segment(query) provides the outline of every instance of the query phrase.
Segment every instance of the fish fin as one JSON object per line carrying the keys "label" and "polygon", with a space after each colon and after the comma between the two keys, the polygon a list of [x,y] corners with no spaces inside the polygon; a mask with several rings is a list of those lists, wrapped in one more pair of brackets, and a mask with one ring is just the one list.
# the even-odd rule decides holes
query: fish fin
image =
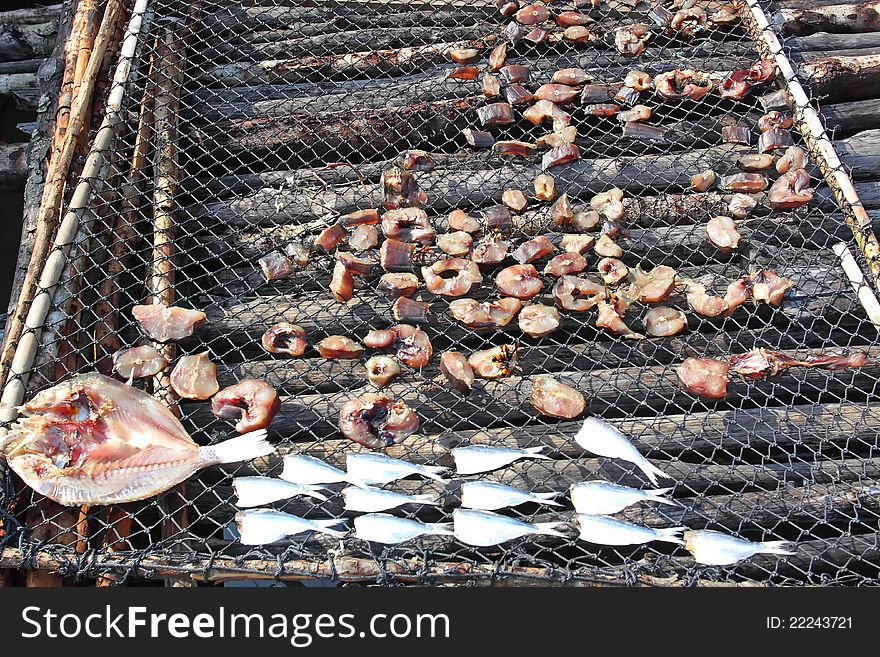
{"label": "fish fin", "polygon": [[679,533],[689,528],[681,526],[676,527],[662,528],[656,529],[656,540],[673,543],[679,545],[685,545],[684,540],[679,535]]}
{"label": "fish fin", "polygon": [[790,548],[795,548],[795,545],[787,541],[765,541],[760,543],[763,552],[781,555],[793,555],[797,553]]}
{"label": "fish fin", "polygon": [[535,501],[539,501],[544,504],[552,506],[564,506],[563,504],[555,500],[560,494],[556,492],[546,492],[542,493],[532,493],[532,497]]}
{"label": "fish fin", "polygon": [[199,459],[202,464],[208,464],[229,463],[247,461],[271,454],[275,451],[275,447],[266,440],[266,430],[262,429],[229,439],[216,445],[201,447],[199,453]]}
{"label": "fish fin", "polygon": [[331,529],[334,527],[344,523],[345,519],[336,519],[333,518],[329,519],[312,519],[311,521],[316,527],[316,531],[340,538],[346,535],[348,531],[342,531]]}
{"label": "fish fin", "polygon": [[439,482],[445,483],[449,481],[441,476],[445,474],[450,470],[448,467],[425,465],[423,472],[424,475]]}
{"label": "fish fin", "polygon": [[666,488],[660,488],[646,491],[649,500],[652,501],[669,505],[678,506],[683,506],[680,501],[664,496],[672,491],[674,487],[670,487]]}
{"label": "fish fin", "polygon": [[527,458],[544,459],[549,460],[551,457],[541,453],[544,450],[549,446],[546,445],[542,445],[540,446],[524,448],[523,451],[527,454],[523,455]]}
{"label": "fish fin", "polygon": [[554,521],[552,522],[539,522],[534,524],[534,527],[539,531],[536,533],[566,538],[566,535],[555,528],[566,525],[566,523],[562,521]]}
{"label": "fish fin", "polygon": [[453,535],[453,524],[448,522],[443,523],[427,523],[428,528],[427,534],[436,535]]}
{"label": "fish fin", "polygon": [[646,458],[642,456],[636,464],[644,473],[655,486],[658,485],[658,478],[672,479],[672,477],[661,470]]}
{"label": "fish fin", "polygon": [[433,493],[428,493],[424,494],[416,494],[411,496],[413,503],[426,505],[439,506],[440,502],[439,498],[439,494]]}

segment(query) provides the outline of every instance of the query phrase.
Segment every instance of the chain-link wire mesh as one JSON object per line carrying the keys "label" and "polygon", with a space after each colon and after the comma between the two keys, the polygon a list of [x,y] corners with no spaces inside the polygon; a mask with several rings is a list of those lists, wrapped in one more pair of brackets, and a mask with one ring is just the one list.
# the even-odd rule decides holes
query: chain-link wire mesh
{"label": "chain-link wire mesh", "polygon": [[[469,146],[462,129],[490,130],[495,140],[533,141],[551,130],[522,120],[527,104],[514,106],[512,124],[481,127],[476,109],[503,100],[508,87],[501,74],[501,98],[486,98],[482,86],[492,49],[507,42],[507,62],[526,65],[531,77],[520,84],[532,94],[560,68],[578,67],[615,92],[628,72],[694,69],[717,81],[759,58],[742,13],[727,20],[723,3],[697,2],[704,15],[675,30],[646,2],[548,3],[553,15],[572,10],[589,17],[587,41],[551,18],[545,40],[527,24],[511,40],[511,22],[493,2],[220,2],[189,4],[163,0],[152,3],[127,93],[125,124],[70,259],[28,388],[33,393],[80,371],[108,371],[114,350],[146,343],[131,317],[131,308],[158,295],[209,315],[195,337],[177,344],[176,355],[209,352],[222,387],[252,376],[275,385],[284,402],[269,431],[278,455],[246,464],[211,467],[156,498],[121,506],[78,510],[51,504],[7,476],[4,489],[7,533],[0,541],[31,555],[46,552],[80,574],[93,575],[110,551],[122,569],[173,563],[178,572],[207,573],[220,562],[244,575],[315,572],[357,579],[353,567],[382,583],[464,578],[478,574],[633,582],[755,581],[778,584],[864,584],[876,581],[880,461],[877,449],[877,335],[831,247],[843,241],[862,262],[852,231],[814,164],[807,165],[818,193],[807,207],[771,212],[764,194],[751,216],[738,222],[743,244],[724,254],[706,240],[706,220],[728,213],[729,190],[689,190],[689,177],[708,168],[721,177],[739,173],[738,158],[756,152],[761,92],[735,102],[712,92],[699,100],[664,100],[649,90],[631,100],[653,110],[646,123],[666,130],[659,142],[626,138],[618,118],[592,115],[578,99],[564,107],[576,129],[580,160],[547,170],[576,206],[615,186],[624,191],[624,233],[616,239],[630,268],[667,265],[722,296],[731,281],[766,267],[795,282],[781,308],[748,302],[727,315],[709,319],[691,311],[681,288],[663,303],[686,311],[689,327],[680,335],[632,340],[596,328],[596,311],[563,313],[563,328],[539,339],[522,335],[516,319],[500,330],[473,331],[451,318],[448,299],[419,290],[414,297],[431,305],[424,329],[436,353],[427,367],[404,370],[383,392],[410,405],[421,419],[420,431],[386,453],[415,462],[450,466],[450,448],[463,444],[547,448],[551,460],[525,460],[488,474],[438,483],[407,478],[387,488],[410,493],[441,492],[441,507],[403,507],[393,513],[428,521],[450,521],[463,479],[497,481],[532,491],[566,491],[572,483],[596,478],[643,488],[649,483],[634,465],[585,453],[572,439],[580,423],[539,417],[528,400],[533,377],[546,372],[584,392],[588,413],[609,420],[674,481],[677,506],[637,505],[617,516],[642,525],[716,529],[754,540],[791,540],[798,545],[794,557],[756,557],[729,568],[702,568],[680,547],[656,542],[634,547],[603,547],[579,540],[574,523],[567,539],[531,536],[491,548],[472,548],[450,537],[429,537],[386,549],[349,537],[341,541],[306,534],[254,550],[235,541],[233,475],[279,475],[283,454],[303,452],[344,468],[346,454],[364,450],[340,435],[336,422],[344,402],[375,389],[366,382],[363,360],[320,359],[313,345],[331,334],[362,340],[368,331],[395,325],[391,300],[378,290],[378,249],[364,254],[377,262],[346,304],[333,299],[328,287],[335,258],[313,249],[309,265],[267,283],[257,260],[294,243],[309,247],[320,232],[354,210],[383,207],[380,176],[412,148],[428,152],[434,168],[413,172],[438,233],[448,232],[448,212],[461,208],[474,216],[499,203],[505,189],[520,189],[530,201],[505,238],[514,247],[532,235],[563,233],[532,189],[544,149],[523,159]],[[800,356],[817,350],[866,351],[868,365],[844,371],[794,368],[767,379],[732,379],[724,400],[705,400],[681,390],[674,369],[687,356],[723,357],[761,347]],[[469,396],[452,391],[438,370],[437,355],[446,350],[472,351],[517,342],[519,371],[497,381],[477,381]],[[200,445],[225,439],[232,426],[212,415],[209,402],[177,401],[183,423]],[[309,349],[300,358],[274,357],[260,347],[263,331],[282,320],[305,328]],[[273,506],[309,518],[346,517],[338,485],[326,503],[301,496]],[[641,56],[625,56],[614,46],[618,29],[641,23],[650,34]],[[561,511],[527,504],[505,512],[528,521],[574,519],[569,499]],[[479,50],[476,79],[452,79],[451,48]],[[749,145],[726,143],[721,134],[726,126],[748,127]],[[474,298],[495,300],[494,269],[487,269]],[[624,317],[633,330],[644,331],[645,304],[635,304]],[[553,305],[552,278],[547,276],[537,302]],[[417,254],[417,266],[443,256],[435,246]],[[155,236],[173,236],[171,250],[154,251]],[[588,273],[599,257],[587,251]]]}

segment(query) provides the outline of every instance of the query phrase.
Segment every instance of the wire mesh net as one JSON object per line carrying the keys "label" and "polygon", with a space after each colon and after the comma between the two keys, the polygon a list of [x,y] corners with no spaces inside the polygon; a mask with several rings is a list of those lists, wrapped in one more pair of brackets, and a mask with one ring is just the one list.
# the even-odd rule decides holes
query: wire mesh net
{"label": "wire mesh net", "polygon": [[[97,574],[95,555],[115,554],[116,566],[135,568],[147,558],[202,574],[222,561],[246,573],[300,572],[350,556],[374,564],[380,582],[511,574],[635,582],[644,577],[800,584],[864,584],[877,580],[878,473],[876,392],[878,337],[831,247],[841,242],[861,259],[852,231],[813,162],[806,164],[817,193],[808,206],[771,212],[764,193],[749,217],[738,220],[740,247],[725,254],[707,240],[706,221],[730,213],[730,189],[690,190],[690,176],[711,169],[721,179],[742,172],[741,156],[757,152],[761,95],[778,89],[776,83],[737,102],[712,91],[699,99],[663,99],[652,91],[618,94],[627,73],[693,69],[717,84],[728,72],[749,67],[759,58],[745,16],[718,2],[700,2],[674,20],[649,3],[549,3],[550,20],[516,23],[509,4],[458,2],[216,2],[196,4],[151,1],[124,104],[125,121],[72,251],[28,386],[31,394],[80,371],[109,371],[115,350],[148,343],[132,319],[131,307],[158,299],[207,312],[207,321],[168,356],[208,352],[222,388],[249,377],[266,380],[278,390],[283,406],[268,430],[278,454],[255,462],[209,467],[166,493],[139,503],[79,510],[51,504],[7,474],[4,482],[5,544],[31,555],[47,551],[80,575]],[[795,283],[780,307],[749,302],[715,318],[693,312],[680,285],[663,304],[686,312],[687,330],[673,336],[630,339],[596,327],[596,311],[562,311],[562,328],[538,339],[523,334],[516,319],[495,330],[473,330],[451,317],[448,299],[420,288],[413,298],[430,304],[421,326],[433,344],[434,356],[424,368],[407,368],[381,392],[406,402],[420,417],[420,430],[386,453],[417,463],[451,466],[450,449],[461,444],[546,448],[547,460],[522,460],[495,472],[440,483],[407,478],[386,488],[407,493],[439,493],[440,506],[403,506],[392,513],[431,522],[450,521],[464,480],[496,481],[534,492],[565,491],[576,482],[597,479],[638,487],[650,484],[632,463],[587,454],[572,440],[580,422],[539,416],[528,397],[534,377],[548,373],[585,394],[587,415],[605,417],[671,478],[676,505],[631,506],[616,517],[645,526],[719,530],[753,540],[790,540],[798,546],[793,557],[759,556],[729,567],[699,567],[683,548],[662,541],[633,546],[601,546],[579,539],[573,523],[564,538],[533,536],[479,549],[444,535],[391,546],[305,534],[255,548],[236,541],[233,476],[278,476],[284,454],[307,454],[344,468],[346,454],[365,450],[341,435],[337,423],[342,404],[375,388],[366,381],[364,360],[381,349],[352,360],[320,358],[314,344],[332,334],[362,341],[368,331],[397,325],[393,300],[381,291],[377,247],[357,254],[375,262],[369,273],[356,279],[352,301],[336,301],[328,287],[336,257],[313,248],[315,237],[353,211],[383,207],[382,175],[413,149],[426,151],[433,166],[412,173],[437,234],[451,232],[449,213],[458,208],[479,219],[510,189],[522,190],[529,205],[502,231],[481,225],[472,240],[505,239],[512,250],[528,238],[574,231],[555,224],[550,202],[537,201],[533,185],[546,145],[517,157],[470,145],[464,129],[487,131],[498,141],[534,142],[552,129],[523,119],[539,88],[565,67],[586,70],[591,91],[559,107],[570,116],[581,158],[546,170],[585,218],[593,196],[617,186],[624,194],[620,260],[633,271],[666,265],[722,296],[732,281],[767,268]],[[814,351],[867,352],[870,364],[851,371],[792,368],[772,378],[732,378],[725,399],[704,399],[682,390],[674,370],[687,357],[724,357],[762,347],[800,357]],[[466,355],[503,344],[517,345],[518,370],[496,381],[477,380],[468,396],[452,389],[438,370],[438,353],[455,349]],[[232,434],[231,424],[212,415],[209,401],[174,400],[184,425],[199,444],[218,442]],[[264,331],[282,321],[303,327],[309,347],[299,358],[268,354],[260,344]],[[306,518],[352,518],[336,485],[326,501],[299,496],[272,506]],[[267,281],[258,260],[301,252],[311,248],[310,261],[283,278]],[[529,503],[502,512],[527,521],[574,520],[570,502],[558,509]],[[480,126],[478,109],[519,96],[530,100],[512,106],[513,122]],[[506,64],[524,64],[529,76],[515,88],[508,71],[489,72],[489,53],[507,43]],[[648,138],[618,119],[635,104],[651,108]],[[510,260],[485,270],[470,298],[496,300],[495,276]],[[623,316],[630,329],[644,334],[648,304],[636,303]],[[541,293],[526,304],[554,305],[553,277],[541,274]],[[435,245],[417,249],[414,272],[444,256]],[[477,50],[474,64],[452,63],[452,50]],[[749,144],[725,142],[730,127],[745,127]],[[597,254],[588,249],[585,276],[597,281]],[[598,237],[603,220],[586,233]]]}

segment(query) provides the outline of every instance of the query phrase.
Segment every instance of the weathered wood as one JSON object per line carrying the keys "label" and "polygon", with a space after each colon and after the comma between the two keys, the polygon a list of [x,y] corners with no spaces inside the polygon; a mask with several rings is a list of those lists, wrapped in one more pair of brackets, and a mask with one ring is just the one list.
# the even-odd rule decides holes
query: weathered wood
{"label": "weathered wood", "polygon": [[870,50],[880,48],[880,33],[873,32],[853,34],[845,33],[840,34],[823,32],[818,32],[807,36],[795,37],[786,40],[786,45],[790,46],[793,52],[801,53],[811,51]]}
{"label": "weathered wood", "polygon": [[880,128],[880,99],[870,99],[866,100],[822,105],[822,115],[825,119],[828,129],[834,131],[833,134],[838,136],[847,135],[865,130],[870,130]]}
{"label": "weathered wood", "polygon": [[0,143],[0,192],[21,191],[24,187],[28,173],[27,161],[28,143]]}
{"label": "weathered wood", "polygon": [[880,55],[868,54],[833,57],[822,57],[804,62],[799,65],[799,72],[808,87],[815,95],[824,96],[836,102],[873,98],[880,95]]}
{"label": "weathered wood", "polygon": [[880,178],[880,129],[873,129],[860,132],[848,138],[834,143],[837,152],[842,162],[852,169],[852,178],[857,179],[875,179]]}
{"label": "weathered wood", "polygon": [[34,73],[24,72],[20,73],[8,73],[0,74],[0,98],[6,97],[12,100],[16,109],[24,111],[35,111],[40,96],[38,76]]}
{"label": "weathered wood", "polygon": [[785,35],[806,35],[818,32],[872,32],[880,29],[880,2],[871,1],[865,2],[833,4],[815,7],[808,4],[802,8],[782,8],[771,16],[770,23]]}
{"label": "weathered wood", "polygon": [[5,61],[44,57],[51,53],[59,32],[58,27],[62,12],[62,4],[29,8],[0,12],[0,60]]}

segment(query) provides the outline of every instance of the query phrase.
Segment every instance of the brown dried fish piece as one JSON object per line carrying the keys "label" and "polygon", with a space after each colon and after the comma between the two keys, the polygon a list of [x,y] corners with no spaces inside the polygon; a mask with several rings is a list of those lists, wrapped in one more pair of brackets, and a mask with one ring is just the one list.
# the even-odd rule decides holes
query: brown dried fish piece
{"label": "brown dried fish piece", "polygon": [[658,74],[654,79],[655,92],[661,97],[668,100],[690,99],[695,101],[701,99],[710,91],[712,84],[708,77],[691,69],[675,70]]}
{"label": "brown dried fish piece", "polygon": [[568,229],[579,232],[584,232],[592,230],[598,226],[602,218],[596,210],[576,210],[572,219],[567,227]]}
{"label": "brown dried fish piece", "polygon": [[387,211],[383,214],[381,224],[382,230],[386,237],[407,242],[415,242],[423,244],[433,243],[436,232],[427,214],[422,208],[410,207]]}
{"label": "brown dried fish piece", "polygon": [[360,276],[364,276],[370,273],[374,265],[374,261],[367,259],[359,258],[348,252],[342,251],[338,251],[335,255],[335,259],[346,267],[353,275]]}
{"label": "brown dried fish piece", "polygon": [[414,170],[427,171],[433,169],[434,163],[428,153],[423,150],[413,149],[406,152],[403,159],[402,168],[408,171]]}
{"label": "brown dried fish piece", "polygon": [[577,25],[568,27],[563,32],[562,37],[564,41],[572,43],[588,43],[597,40],[597,35],[585,26]]}
{"label": "brown dried fish piece", "polygon": [[512,211],[516,213],[520,213],[528,206],[528,201],[524,193],[520,190],[508,188],[510,189],[505,189],[502,195],[502,203]]}
{"label": "brown dried fish piece", "polygon": [[482,212],[483,222],[487,230],[504,232],[509,230],[513,225],[513,221],[510,213],[508,209],[502,205],[494,205]]}
{"label": "brown dried fish piece", "polygon": [[479,302],[471,298],[453,300],[449,305],[450,314],[458,321],[467,327],[475,330],[494,329],[501,329],[508,325],[522,308],[522,304],[519,299],[508,297],[503,297],[493,302]]}
{"label": "brown dried fish piece", "polygon": [[631,70],[626,75],[623,82],[624,86],[628,87],[638,92],[649,90],[654,88],[654,83],[651,75],[641,70]]}
{"label": "brown dried fish piece", "polygon": [[454,62],[460,64],[471,64],[479,60],[480,56],[479,50],[471,48],[465,49],[453,49],[449,51],[450,59]]}
{"label": "brown dried fish piece", "polygon": [[448,255],[463,257],[469,255],[473,240],[470,234],[464,231],[455,231],[453,232],[438,235],[436,239],[436,244],[439,249]]}
{"label": "brown dried fish piece", "polygon": [[752,88],[748,69],[740,69],[732,72],[723,78],[718,86],[720,96],[727,99],[741,101],[750,95]]}
{"label": "brown dried fish piece", "polygon": [[578,90],[568,85],[555,83],[551,83],[541,85],[534,94],[534,97],[539,100],[548,100],[555,104],[565,104],[570,102],[579,94]]}
{"label": "brown dried fish piece", "polygon": [[486,379],[495,379],[511,375],[515,371],[517,364],[517,350],[515,345],[506,344],[501,346],[475,352],[468,358],[468,362],[477,376]]}
{"label": "brown dried fish piece", "polygon": [[706,170],[696,174],[690,178],[690,188],[698,192],[704,192],[711,188],[715,183],[717,177],[714,171],[710,170]]}
{"label": "brown dried fish piece", "polygon": [[573,252],[567,252],[556,256],[549,261],[545,266],[542,274],[555,277],[580,273],[585,269],[587,264],[586,260],[581,254]]}
{"label": "brown dried fish piece", "polygon": [[552,176],[545,173],[540,174],[534,179],[533,183],[536,199],[543,201],[552,201],[555,197],[556,193],[555,182]]}
{"label": "brown dried fish piece", "polygon": [[305,351],[307,344],[305,338],[305,330],[301,327],[287,322],[283,322],[274,325],[266,330],[261,338],[261,345],[268,353],[277,354],[284,354],[293,357],[301,356]]}
{"label": "brown dried fish piece", "polygon": [[640,98],[640,93],[631,88],[626,86],[621,86],[613,97],[613,101],[626,105],[633,106],[637,104]]}
{"label": "brown dried fish piece", "polygon": [[315,238],[313,246],[317,249],[330,253],[337,245],[345,239],[347,233],[343,225],[338,222],[326,228]]}
{"label": "brown dried fish piece", "polygon": [[748,154],[739,158],[737,162],[738,166],[745,171],[750,172],[755,172],[767,169],[768,168],[773,165],[773,156],[766,154]]}
{"label": "brown dried fish piece", "polygon": [[676,369],[676,374],[683,389],[700,397],[723,399],[726,395],[729,365],[727,361],[710,358],[686,358]]}
{"label": "brown dried fish piece", "polygon": [[511,83],[505,90],[505,97],[508,103],[514,106],[526,104],[533,100],[533,94],[528,89],[517,83]]}
{"label": "brown dried fish piece", "polygon": [[552,243],[546,236],[542,235],[523,242],[513,253],[512,256],[519,264],[525,264],[533,262],[555,251],[556,247]]}
{"label": "brown dried fish piece", "polygon": [[484,131],[475,130],[467,128],[462,130],[462,133],[469,145],[478,148],[489,148],[494,144],[495,140],[492,134]]}
{"label": "brown dried fish piece", "polygon": [[439,367],[447,382],[458,392],[465,395],[469,393],[473,385],[475,378],[473,370],[465,357],[459,351],[449,351],[441,353]]}
{"label": "brown dried fish piece", "polygon": [[520,25],[514,21],[512,21],[505,26],[503,33],[513,45],[523,38],[523,31]]}
{"label": "brown dried fish piece", "polygon": [[542,3],[537,3],[524,6],[516,12],[514,16],[516,21],[523,25],[536,25],[547,21],[551,16],[550,9]]}
{"label": "brown dried fish piece", "polygon": [[113,368],[120,376],[126,379],[142,378],[154,376],[165,369],[169,361],[150,345],[139,346],[117,351],[112,355]]}
{"label": "brown dried fish piece", "polygon": [[472,261],[481,266],[491,267],[500,264],[507,257],[509,246],[507,242],[494,236],[490,236],[474,247],[471,257]]}
{"label": "brown dried fish piece", "polygon": [[780,129],[786,129],[791,128],[793,124],[793,120],[790,114],[775,110],[771,110],[759,118],[757,125],[759,131],[762,132],[775,128]]}
{"label": "brown dried fish piece", "polygon": [[749,78],[753,86],[760,86],[768,84],[774,80],[776,76],[776,64],[774,60],[770,59],[761,59],[751,66],[749,70]]}
{"label": "brown dried fish piece", "polygon": [[[588,250],[593,246],[595,239],[592,235],[574,234],[563,234],[560,244],[562,249],[567,252],[574,252],[583,254],[583,252]],[[597,218],[598,223],[598,215],[596,212]]]}
{"label": "brown dried fish piece", "polygon": [[730,253],[738,248],[741,237],[732,218],[724,216],[717,216],[707,222],[706,227],[707,236],[710,243],[723,253]]}
{"label": "brown dried fish piece", "polygon": [[568,126],[560,130],[553,132],[536,139],[536,144],[542,146],[548,146],[554,148],[575,142],[577,135],[576,126]]}
{"label": "brown dried fish piece", "polygon": [[705,28],[707,21],[707,17],[705,11],[699,7],[692,7],[687,9],[681,9],[675,13],[669,24],[672,29],[683,32],[690,35],[693,35]]}
{"label": "brown dried fish piece", "polygon": [[705,285],[690,281],[687,285],[686,297],[689,304],[694,311],[698,314],[707,317],[716,317],[728,311],[729,306],[726,300],[719,296],[709,294]]}
{"label": "brown dried fish piece", "polygon": [[617,120],[624,123],[645,121],[651,117],[652,111],[650,107],[643,105],[635,105],[629,110],[621,112],[617,115]]}
{"label": "brown dried fish piece", "polygon": [[595,22],[592,18],[579,12],[569,10],[565,10],[558,13],[554,18],[555,22],[561,27],[582,26]]}
{"label": "brown dried fish piece", "polygon": [[417,290],[419,286],[419,281],[416,275],[411,273],[386,273],[381,276],[377,284],[377,289],[388,296],[394,298],[404,296],[408,297],[413,295]]}
{"label": "brown dried fish piece", "polygon": [[558,128],[566,127],[570,121],[570,115],[569,115],[549,100],[544,99],[536,102],[535,104],[523,111],[523,118],[529,121],[535,125],[539,125],[544,121],[550,119],[554,125],[554,129]]}
{"label": "brown dried fish piece", "polygon": [[638,122],[629,121],[623,124],[622,136],[629,139],[648,142],[666,142],[667,129],[660,126],[650,125]]}
{"label": "brown dried fish piece", "polygon": [[333,296],[337,301],[344,302],[350,301],[353,297],[354,289],[354,281],[351,273],[345,265],[341,262],[336,262],[334,266],[333,273],[329,284],[329,288]]}
{"label": "brown dried fish piece", "polygon": [[661,5],[656,4],[648,11],[648,18],[654,22],[658,27],[668,27],[672,20],[674,14]]}
{"label": "brown dried fish piece", "polygon": [[768,181],[766,176],[756,173],[740,173],[732,175],[721,177],[720,184],[721,188],[727,191],[753,193],[760,192],[767,188]]}
{"label": "brown dried fish piece", "polygon": [[559,329],[561,325],[561,319],[558,311],[555,307],[538,304],[532,304],[523,308],[519,314],[518,320],[520,330],[524,333],[535,338],[545,337]]}
{"label": "brown dried fish piece", "polygon": [[645,337],[644,335],[633,331],[626,325],[621,316],[623,309],[619,303],[615,302],[610,303],[605,301],[598,302],[598,313],[596,323],[597,328],[602,328],[625,339],[641,339]]}
{"label": "brown dried fish piece", "polygon": [[384,240],[380,248],[380,265],[387,271],[391,271],[412,270],[412,259],[415,248],[414,244],[402,242],[391,238]]}
{"label": "brown dried fish piece", "polygon": [[377,227],[373,225],[359,225],[352,232],[348,239],[348,244],[350,248],[356,251],[365,251],[376,247],[378,243],[379,235]]}
{"label": "brown dried fish piece", "polygon": [[530,402],[534,409],[544,416],[566,419],[572,419],[581,415],[586,407],[586,401],[583,395],[576,389],[561,382],[549,375],[539,375],[533,379],[530,394]]}
{"label": "brown dried fish piece", "polygon": [[645,47],[645,43],[650,37],[650,33],[645,25],[640,23],[635,23],[631,25],[618,27],[615,32],[615,46],[620,54],[635,57],[642,54]]}
{"label": "brown dried fish piece", "polygon": [[284,278],[294,273],[296,269],[292,261],[286,256],[276,250],[271,252],[257,260],[257,262],[261,269],[264,277],[267,282]]}
{"label": "brown dried fish piece", "polygon": [[[378,210],[375,208],[369,208],[355,211],[341,216],[340,224],[347,228],[364,225],[375,225],[379,223],[380,219]],[[419,153],[424,151],[415,151]]]}
{"label": "brown dried fish piece", "polygon": [[477,219],[469,215],[464,211],[460,209],[456,209],[451,211],[448,217],[448,223],[450,228],[455,231],[463,231],[469,233],[475,233],[481,231],[481,225]]}
{"label": "brown dried fish piece", "polygon": [[[470,260],[456,257],[452,257],[436,261],[429,267],[422,267],[421,271],[428,292],[439,295],[453,297],[459,297],[470,293],[473,288],[481,283],[482,277],[478,265]],[[452,273],[453,277],[443,277],[448,273]]]}
{"label": "brown dried fish piece", "polygon": [[732,143],[748,145],[751,143],[751,130],[746,127],[733,125],[735,126],[723,126],[721,133],[722,141],[726,143]]}
{"label": "brown dried fish piece", "polygon": [[500,81],[497,76],[490,74],[485,74],[482,79],[481,84],[483,95],[488,98],[500,96],[501,92]]}
{"label": "brown dried fish piece", "polygon": [[587,105],[597,103],[606,103],[617,91],[609,85],[599,84],[586,84],[581,90],[580,102]]}
{"label": "brown dried fish piece", "polygon": [[622,203],[623,197],[623,191],[616,186],[606,191],[599,193],[593,196],[590,201],[590,207],[600,213],[610,221],[618,221],[623,218],[624,208]]}
{"label": "brown dried fish piece", "polygon": [[489,66],[489,70],[493,72],[498,72],[505,64],[507,53],[507,43],[501,43],[492,50],[488,60]]}
{"label": "brown dried fish piece", "polygon": [[472,80],[477,78],[480,72],[478,67],[470,65],[466,65],[464,66],[460,66],[453,69],[448,73],[447,78],[457,80]]}
{"label": "brown dried fish piece", "polygon": [[551,217],[556,226],[564,226],[570,222],[574,216],[574,212],[569,198],[567,193],[561,195],[552,205],[550,209]]}
{"label": "brown dried fish piece", "polygon": [[653,337],[667,337],[678,334],[687,327],[687,319],[685,313],[680,310],[666,306],[658,306],[652,308],[647,312],[644,322],[646,330],[646,334]]}
{"label": "brown dried fish piece", "polygon": [[499,13],[503,16],[513,16],[519,8],[519,3],[514,0],[497,0],[496,5],[499,9]]}
{"label": "brown dried fish piece", "polygon": [[477,112],[479,120],[482,126],[505,125],[515,122],[512,108],[510,104],[505,102],[497,102],[478,108]]}
{"label": "brown dried fish piece", "polygon": [[620,111],[620,107],[618,105],[611,103],[600,103],[587,105],[583,109],[584,112],[589,115],[604,117],[610,117],[615,115]]}
{"label": "brown dried fish piece", "polygon": [[216,394],[220,388],[217,379],[217,369],[215,364],[210,361],[208,351],[193,355],[185,355],[180,358],[171,372],[169,381],[171,387],[178,396],[185,399],[206,400]]}
{"label": "brown dried fish piece", "polygon": [[398,167],[393,167],[382,172],[380,181],[384,191],[384,209],[389,210],[411,207],[418,207],[426,202],[427,196],[418,186],[412,173],[403,170]]}
{"label": "brown dried fish piece", "polygon": [[586,311],[597,305],[605,296],[605,290],[603,285],[581,277],[567,275],[559,278],[553,288],[553,295],[557,306],[565,310],[578,311]]}
{"label": "brown dried fish piece", "polygon": [[234,385],[230,386],[215,394],[211,402],[211,410],[214,415],[222,419],[231,420],[237,420],[235,427],[236,431],[243,434],[267,427],[280,409],[281,401],[273,387],[264,381],[247,378]]}
{"label": "brown dried fish piece", "polygon": [[760,153],[765,153],[782,148],[786,148],[795,145],[789,131],[775,128],[771,128],[761,133],[759,140],[758,149]]}
{"label": "brown dried fish piece", "polygon": [[600,256],[618,258],[622,256],[623,252],[620,246],[615,243],[606,233],[599,236],[599,237],[593,247],[595,252]]}
{"label": "brown dried fish piece", "polygon": [[310,254],[308,248],[298,242],[290,242],[285,247],[284,252],[299,268],[304,268],[310,263]]}
{"label": "brown dried fish piece", "polygon": [[552,167],[571,162],[580,158],[580,151],[576,144],[571,143],[558,146],[545,153],[542,159],[542,169],[546,170]]}
{"label": "brown dried fish piece", "polygon": [[148,305],[135,305],[132,309],[132,315],[146,335],[156,341],[161,342],[177,341],[192,335],[196,326],[206,320],[205,312],[174,306],[167,306],[163,304],[150,304]]}
{"label": "brown dried fish piece", "polygon": [[392,312],[395,319],[402,322],[424,323],[428,321],[428,314],[430,307],[429,303],[414,300],[408,297],[401,296],[396,299],[392,306]]}
{"label": "brown dried fish piece", "polygon": [[790,209],[800,207],[812,201],[814,191],[810,186],[810,177],[805,169],[792,169],[779,177],[770,188],[768,195],[769,203],[773,209]]}
{"label": "brown dried fish piece", "polygon": [[601,259],[597,265],[597,269],[606,285],[616,285],[625,280],[629,274],[629,268],[623,262],[616,258],[607,257]]}
{"label": "brown dried fish piece", "polygon": [[776,170],[781,174],[787,173],[791,170],[798,169],[805,169],[807,162],[807,155],[805,151],[799,147],[790,145],[776,163]]}
{"label": "brown dried fish piece", "polygon": [[321,357],[328,359],[358,359],[364,350],[363,346],[348,337],[336,335],[332,335],[325,338],[316,343],[315,347]]}
{"label": "brown dried fish piece", "polygon": [[[429,337],[421,329],[408,324],[399,324],[387,329],[369,331],[364,340],[364,344],[371,348],[392,348],[397,350],[396,357],[404,364],[414,368],[420,368],[427,364],[431,357],[433,350]],[[402,297],[398,300],[407,300]]]}
{"label": "brown dried fish piece", "polygon": [[554,72],[551,79],[553,83],[568,85],[580,85],[593,78],[584,69],[572,67],[560,69]]}
{"label": "brown dried fish piece", "polygon": [[529,68],[521,64],[509,64],[502,67],[500,71],[502,75],[507,83],[529,82],[530,78],[530,73]]}
{"label": "brown dried fish piece", "polygon": [[369,357],[365,363],[366,375],[368,382],[378,388],[386,386],[391,380],[399,375],[401,371],[400,367],[396,360],[390,356],[380,355]]}
{"label": "brown dried fish piece", "polygon": [[740,219],[746,218],[757,204],[757,200],[751,195],[740,193],[735,193],[732,197],[728,204],[728,210],[733,217]]}
{"label": "brown dried fish piece", "polygon": [[350,440],[371,449],[378,449],[398,444],[418,429],[419,419],[413,410],[400,400],[394,400],[379,394],[367,393],[345,403],[340,411],[338,425],[341,433]]}
{"label": "brown dried fish piece", "polygon": [[540,293],[543,285],[534,266],[530,264],[514,265],[501,270],[497,275],[495,282],[497,287],[501,294],[523,300],[529,299]]}
{"label": "brown dried fish piece", "polygon": [[527,157],[537,152],[537,146],[526,142],[512,140],[507,141],[497,141],[492,148],[492,152],[498,155],[509,155],[519,157]]}
{"label": "brown dried fish piece", "polygon": [[772,306],[777,307],[781,304],[784,296],[794,283],[790,279],[778,275],[774,270],[764,269],[752,274],[749,278],[749,282],[752,295],[756,301],[764,301]]}
{"label": "brown dried fish piece", "polygon": [[550,33],[546,28],[540,26],[536,26],[525,35],[524,39],[535,44],[540,44],[547,40]]}

